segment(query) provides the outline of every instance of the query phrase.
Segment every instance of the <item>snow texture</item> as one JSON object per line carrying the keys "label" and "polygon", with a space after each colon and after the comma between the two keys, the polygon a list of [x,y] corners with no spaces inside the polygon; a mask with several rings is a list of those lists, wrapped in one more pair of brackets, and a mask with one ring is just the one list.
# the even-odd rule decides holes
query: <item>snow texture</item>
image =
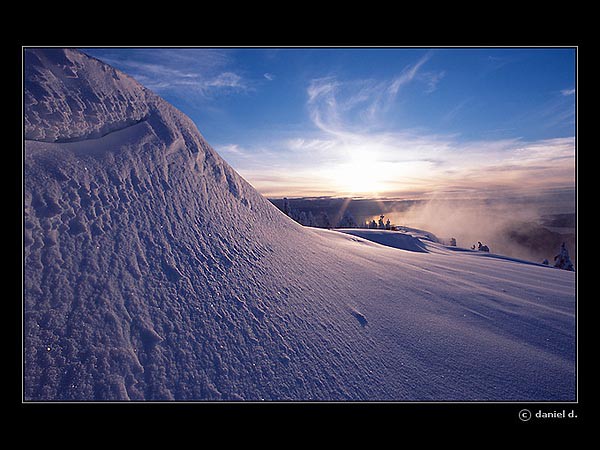
{"label": "snow texture", "polygon": [[[426,234],[373,230],[370,237],[303,227],[279,211],[226,164],[205,141],[189,118],[124,74],[73,49],[25,49],[24,264],[24,400],[356,400],[525,400],[575,400],[575,273],[441,245]],[[392,239],[393,246],[377,244]]]}

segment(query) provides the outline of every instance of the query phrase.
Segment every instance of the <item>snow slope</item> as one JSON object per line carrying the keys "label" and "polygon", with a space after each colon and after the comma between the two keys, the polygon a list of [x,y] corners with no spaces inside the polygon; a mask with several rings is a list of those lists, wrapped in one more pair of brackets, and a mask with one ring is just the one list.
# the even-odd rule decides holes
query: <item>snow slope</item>
{"label": "snow slope", "polygon": [[480,258],[470,252],[434,251],[423,235],[406,241],[420,251],[405,251],[344,233],[302,227],[277,210],[221,159],[202,137],[190,119],[126,75],[73,49],[26,49],[25,54],[24,257],[24,400],[575,400],[575,273],[495,258]]}

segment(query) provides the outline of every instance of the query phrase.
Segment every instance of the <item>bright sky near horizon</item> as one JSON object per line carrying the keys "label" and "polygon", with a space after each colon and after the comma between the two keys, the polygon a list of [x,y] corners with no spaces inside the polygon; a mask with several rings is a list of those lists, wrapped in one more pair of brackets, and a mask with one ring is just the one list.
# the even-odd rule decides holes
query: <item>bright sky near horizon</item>
{"label": "bright sky near horizon", "polygon": [[334,196],[422,198],[437,196],[492,196],[546,191],[550,189],[575,189],[575,142],[576,52],[574,48],[158,48],[89,48],[81,50],[127,73],[190,116],[209,143],[252,185],[268,197]]}

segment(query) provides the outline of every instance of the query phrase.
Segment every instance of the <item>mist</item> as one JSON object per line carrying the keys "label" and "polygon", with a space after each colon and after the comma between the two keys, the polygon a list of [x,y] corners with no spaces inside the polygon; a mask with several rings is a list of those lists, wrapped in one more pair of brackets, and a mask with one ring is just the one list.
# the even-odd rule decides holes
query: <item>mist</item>
{"label": "mist", "polygon": [[[393,223],[426,230],[431,232],[444,242],[448,242],[451,237],[455,238],[459,247],[470,248],[480,242],[488,246],[491,252],[535,262],[542,262],[545,258],[552,264],[554,256],[558,253],[561,243],[565,242],[574,261],[576,257],[575,238],[575,203],[572,197],[570,201],[561,194],[541,197],[511,197],[505,198],[460,200],[437,199],[416,203],[404,211],[388,211],[387,215]],[[560,217],[562,227],[553,226]]]}

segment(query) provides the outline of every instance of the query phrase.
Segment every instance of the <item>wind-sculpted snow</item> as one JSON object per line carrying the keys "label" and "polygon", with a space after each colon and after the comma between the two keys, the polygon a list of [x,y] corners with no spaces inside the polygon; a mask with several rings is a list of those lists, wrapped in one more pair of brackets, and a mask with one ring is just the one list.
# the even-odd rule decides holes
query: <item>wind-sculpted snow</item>
{"label": "wind-sculpted snow", "polygon": [[74,50],[52,49],[30,49],[25,52],[24,67],[25,138],[49,142],[76,140],[81,140],[91,137],[97,137],[138,122],[149,114],[155,95],[121,72],[81,53]]}
{"label": "wind-sculpted snow", "polygon": [[[575,396],[575,318],[574,273],[492,258],[479,258],[468,252],[409,252],[376,244],[348,234],[302,227],[281,213],[225,163],[204,140],[190,119],[131,79],[96,60],[72,50],[26,50],[24,230],[24,394],[25,400],[573,400]],[[68,98],[78,99],[81,110],[68,109]],[[54,112],[43,115],[42,103]]]}

